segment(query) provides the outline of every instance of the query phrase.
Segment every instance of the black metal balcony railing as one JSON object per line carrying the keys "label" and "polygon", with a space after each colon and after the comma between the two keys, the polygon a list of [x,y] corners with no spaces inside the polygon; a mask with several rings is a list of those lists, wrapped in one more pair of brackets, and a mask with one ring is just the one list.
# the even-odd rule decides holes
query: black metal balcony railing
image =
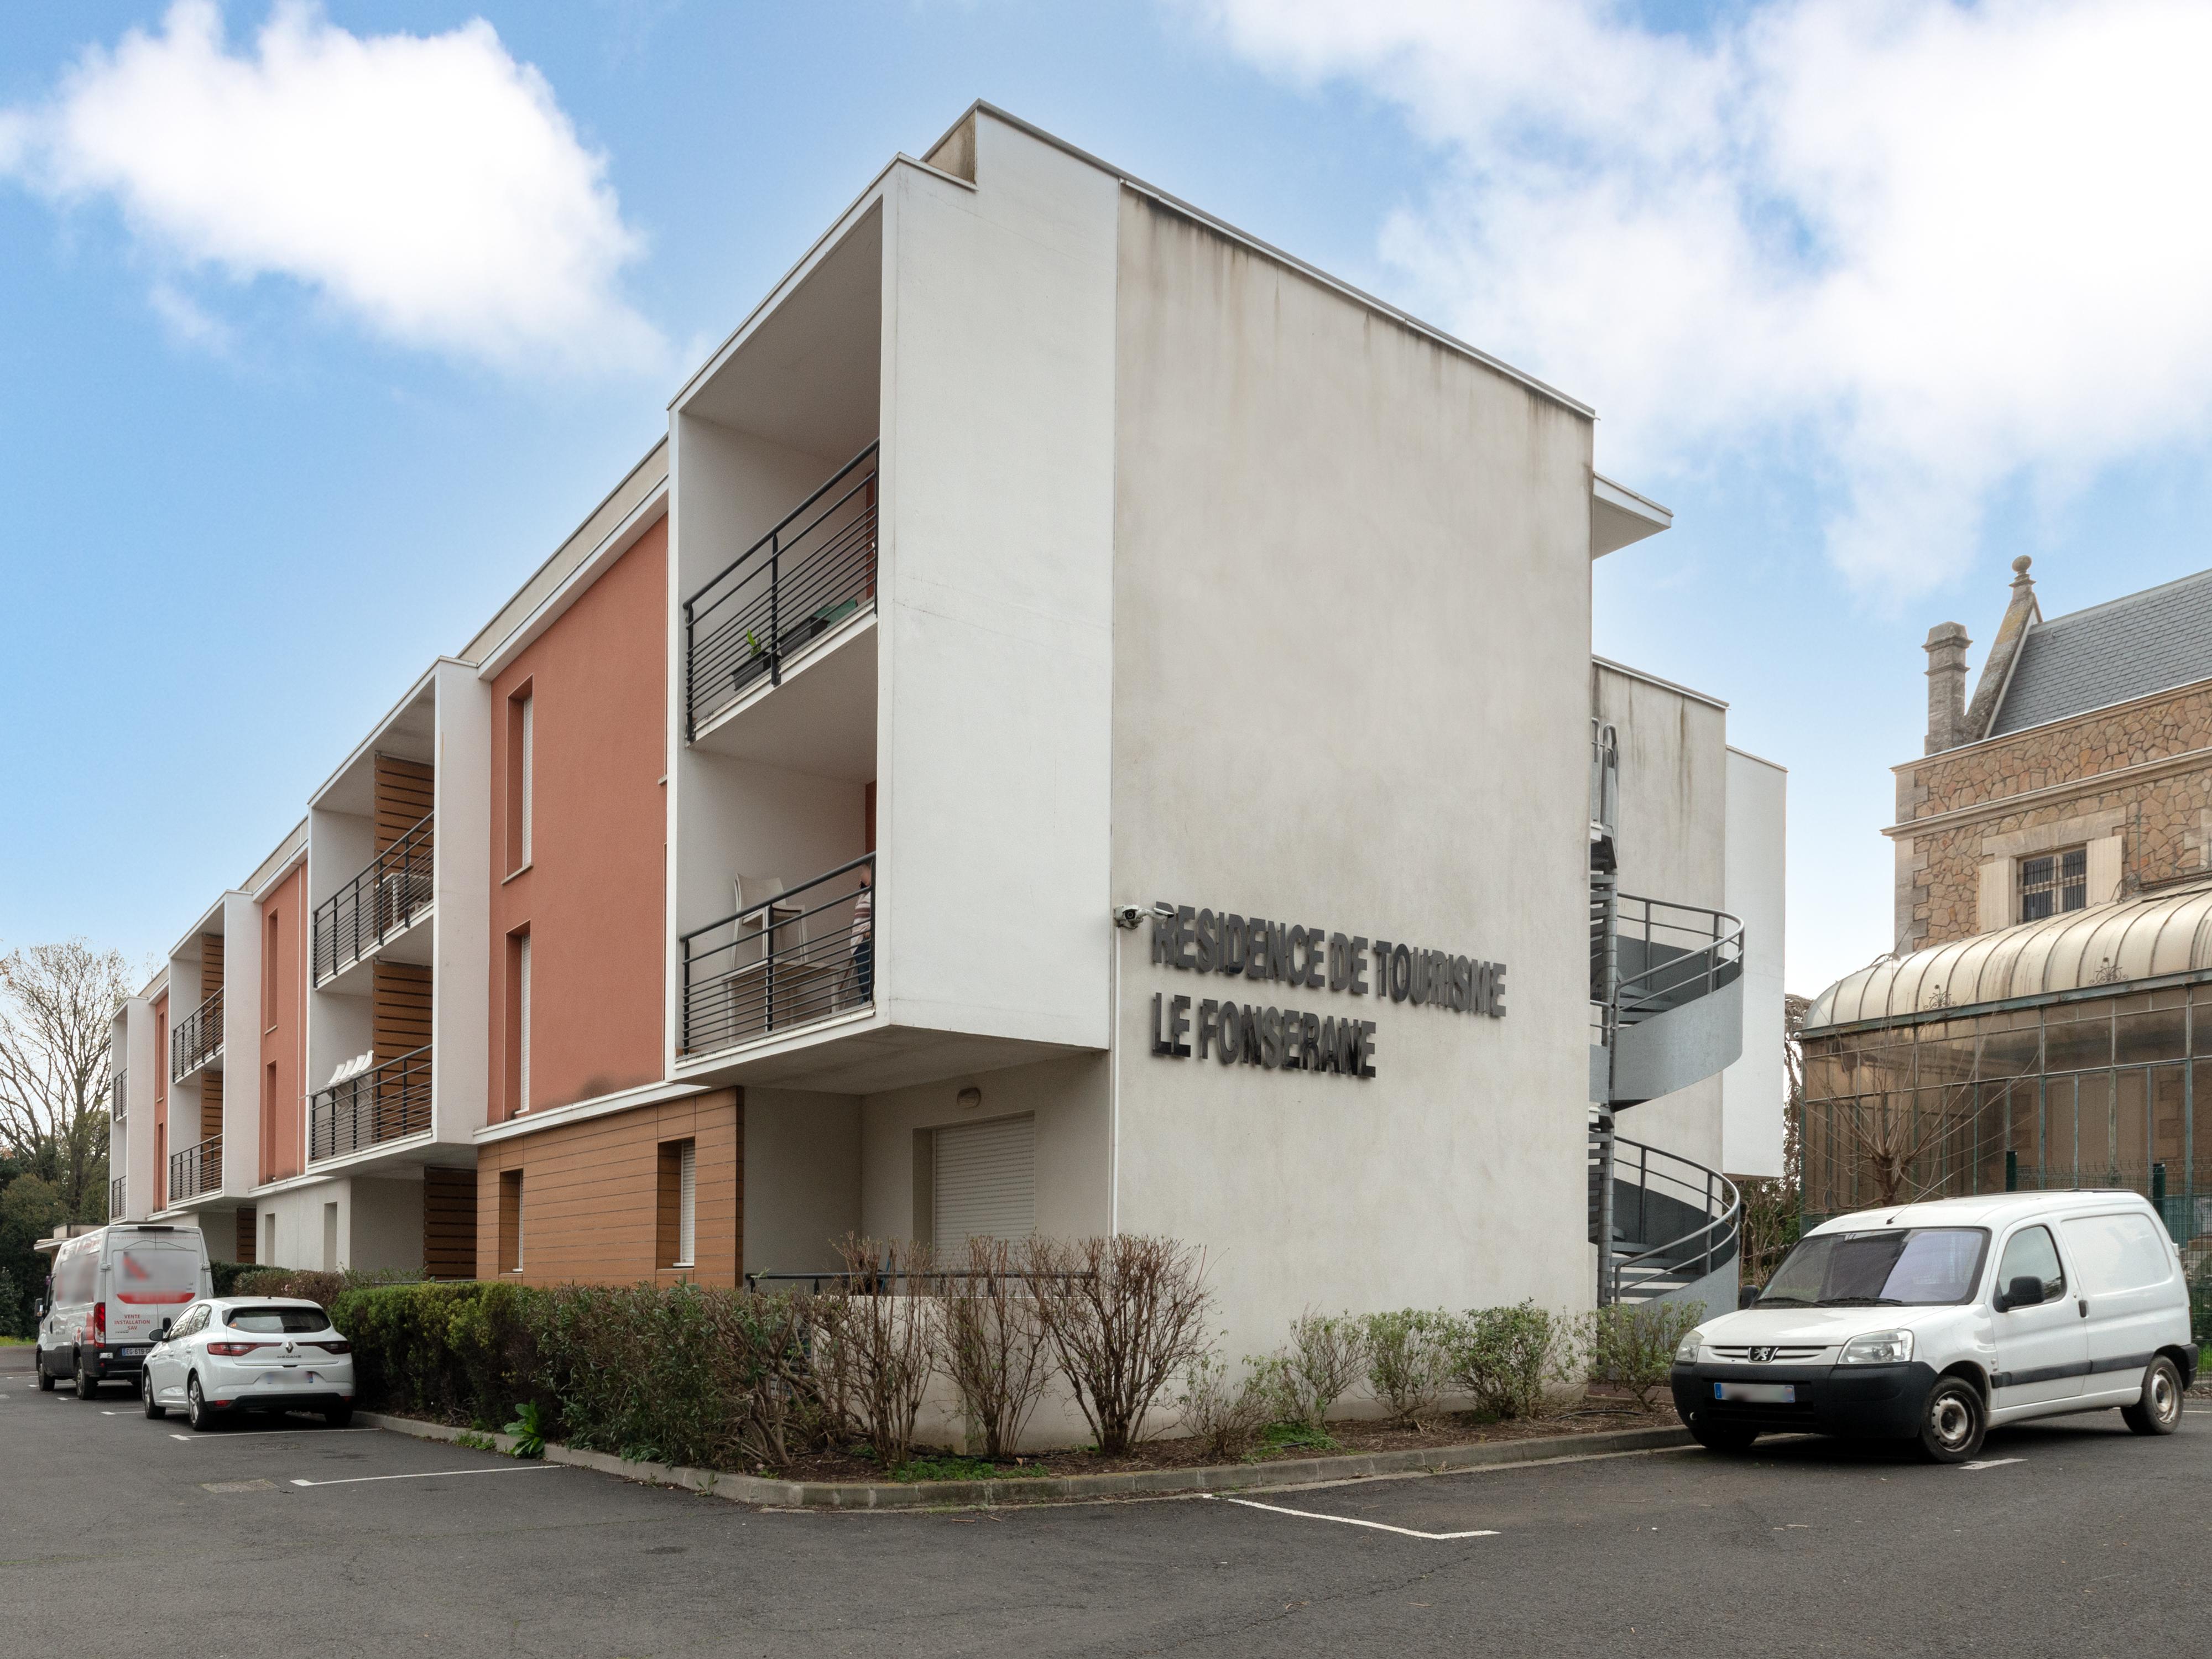
{"label": "black metal balcony railing", "polygon": [[109,1218],[113,1221],[124,1218],[125,1212],[126,1193],[126,1177],[117,1176],[111,1179],[110,1190]]}
{"label": "black metal balcony railing", "polygon": [[788,1031],[873,1005],[874,970],[873,934],[875,854],[871,854],[683,936],[683,1053],[702,1054]]}
{"label": "black metal balcony railing", "polygon": [[433,1048],[426,1044],[315,1094],[311,1106],[309,1160],[333,1158],[430,1129],[431,1123]]}
{"label": "black metal balcony railing", "polygon": [[340,890],[317,907],[313,920],[313,957],[315,983],[322,984],[431,915],[434,895],[434,812],[426,814]]}
{"label": "black metal balcony railing", "polygon": [[125,1122],[127,1104],[126,1070],[118,1069],[112,1077],[111,1086],[111,1121],[118,1127]]}
{"label": "black metal balcony railing", "polygon": [[197,1197],[220,1193],[222,1186],[222,1137],[217,1134],[170,1155],[167,1201],[172,1206]]}
{"label": "black metal balcony railing", "polygon": [[876,592],[878,537],[878,444],[871,443],[745,552],[684,602],[687,739],[759,681],[780,685],[785,665],[839,626],[873,609]]}
{"label": "black metal balcony railing", "polygon": [[172,1080],[180,1080],[191,1072],[221,1054],[223,1045],[223,993],[220,988],[184,1018],[172,1031]]}

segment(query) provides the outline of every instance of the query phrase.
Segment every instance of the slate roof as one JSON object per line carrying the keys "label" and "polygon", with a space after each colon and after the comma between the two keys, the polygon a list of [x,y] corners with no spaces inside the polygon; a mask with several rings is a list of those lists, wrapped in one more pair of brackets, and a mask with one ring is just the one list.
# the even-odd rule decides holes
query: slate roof
{"label": "slate roof", "polygon": [[1993,738],[2212,677],[2212,570],[2205,572],[2033,625],[2022,641],[2016,666],[1989,730]]}

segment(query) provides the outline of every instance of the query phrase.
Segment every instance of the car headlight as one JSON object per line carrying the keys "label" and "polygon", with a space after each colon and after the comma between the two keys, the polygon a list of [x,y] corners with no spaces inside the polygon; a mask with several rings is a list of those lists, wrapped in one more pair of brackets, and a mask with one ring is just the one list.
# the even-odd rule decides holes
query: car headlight
{"label": "car headlight", "polygon": [[1901,1329],[1864,1334],[1845,1342],[1838,1362],[1844,1364],[1898,1364],[1911,1361],[1914,1349],[1913,1333]]}
{"label": "car headlight", "polygon": [[1674,1353],[1674,1362],[1680,1364],[1694,1364],[1698,1360],[1703,1337],[1699,1331],[1692,1330],[1681,1341]]}

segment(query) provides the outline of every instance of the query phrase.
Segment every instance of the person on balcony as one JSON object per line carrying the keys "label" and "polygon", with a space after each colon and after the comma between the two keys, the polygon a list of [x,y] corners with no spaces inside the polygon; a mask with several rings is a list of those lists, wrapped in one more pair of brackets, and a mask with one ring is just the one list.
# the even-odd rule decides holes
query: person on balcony
{"label": "person on balcony", "polygon": [[859,871],[859,887],[855,896],[852,927],[852,963],[860,1003],[872,1000],[872,870],[866,865]]}

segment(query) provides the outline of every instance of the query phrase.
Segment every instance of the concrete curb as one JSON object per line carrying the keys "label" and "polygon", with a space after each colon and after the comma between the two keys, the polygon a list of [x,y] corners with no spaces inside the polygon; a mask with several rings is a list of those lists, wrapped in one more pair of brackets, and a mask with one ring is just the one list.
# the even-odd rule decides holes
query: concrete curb
{"label": "concrete curb", "polygon": [[[1170,1470],[987,1480],[898,1483],[799,1482],[638,1461],[548,1443],[544,1459],[649,1484],[680,1487],[728,1500],[769,1507],[836,1510],[894,1510],[1009,1505],[1286,1488],[1385,1477],[1544,1462],[1674,1448],[1692,1443],[1685,1428],[1654,1427],[1396,1451]],[[363,1412],[355,1420],[368,1426],[450,1443],[477,1432],[423,1421]],[[504,1434],[485,1434],[501,1453],[511,1453],[516,1442]]]}

